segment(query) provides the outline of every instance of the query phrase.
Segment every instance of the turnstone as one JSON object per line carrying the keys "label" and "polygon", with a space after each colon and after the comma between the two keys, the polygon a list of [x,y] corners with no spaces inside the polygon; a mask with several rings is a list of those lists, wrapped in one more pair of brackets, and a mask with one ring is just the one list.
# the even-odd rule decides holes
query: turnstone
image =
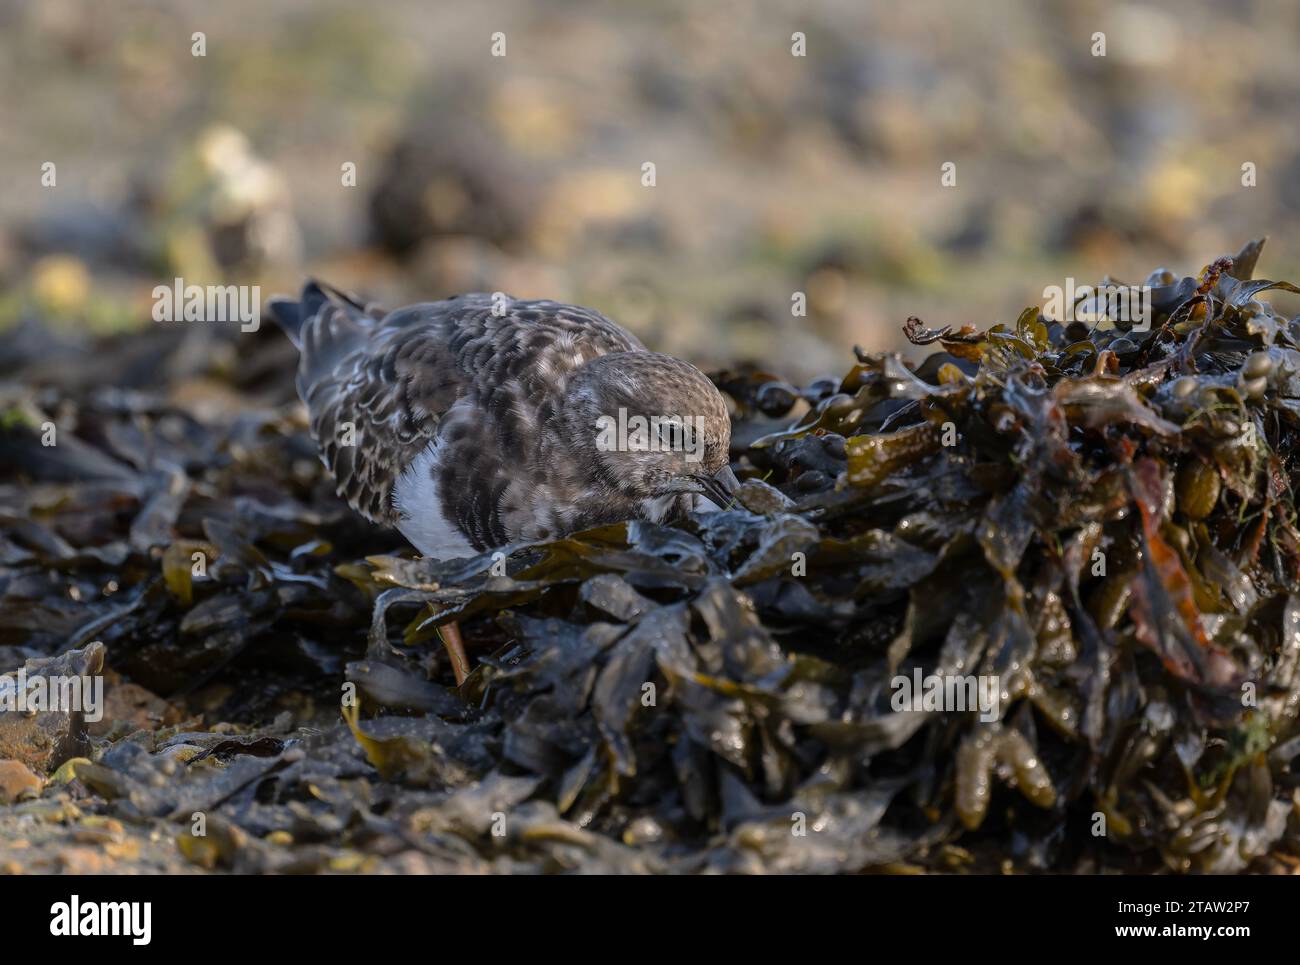
{"label": "turnstone", "polygon": [[[631,519],[659,522],[695,509],[726,505],[737,483],[728,462],[730,423],[726,404],[715,386],[696,367],[673,357],[648,351],[637,338],[595,310],[549,301],[518,301],[499,294],[468,294],[385,313],[318,281],[308,281],[299,300],[275,298],[267,310],[301,351],[296,380],[322,460],[342,497],[368,520],[397,528],[423,555],[445,560],[466,557],[513,543],[560,537],[592,526]],[[455,626],[445,637],[459,684],[468,668]]]}

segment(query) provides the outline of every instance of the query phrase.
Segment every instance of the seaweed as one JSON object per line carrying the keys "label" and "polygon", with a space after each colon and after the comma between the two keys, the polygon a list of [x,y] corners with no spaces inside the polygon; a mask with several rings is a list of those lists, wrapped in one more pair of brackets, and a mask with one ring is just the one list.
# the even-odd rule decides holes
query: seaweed
{"label": "seaweed", "polygon": [[[736,413],[732,465],[743,484],[730,508],[661,525],[632,521],[453,562],[426,560],[354,518],[329,491],[298,410],[261,364],[226,370],[235,388],[261,400],[242,409],[178,404],[178,382],[210,382],[179,332],[157,340],[158,369],[109,390],[77,363],[32,383],[8,376],[0,409],[0,657],[5,668],[100,658],[109,666],[109,723],[89,731],[66,717],[0,715],[0,742],[25,729],[65,735],[26,758],[43,790],[0,809],[0,861],[37,862],[89,834],[111,842],[115,861],[135,868],[252,871],[740,872],[1280,870],[1300,862],[1296,761],[1300,754],[1300,550],[1292,453],[1300,424],[1300,325],[1257,297],[1296,286],[1252,278],[1261,240],[1187,278],[1153,272],[1151,327],[1053,321],[1031,307],[1010,326],[904,326],[925,360],[857,351],[845,376],[800,388],[758,369],[716,374]],[[458,689],[437,634],[458,620],[475,668]],[[18,820],[42,829],[21,857],[7,842]],[[90,349],[111,373],[114,352],[137,354],[111,338]],[[38,425],[56,425],[58,445],[42,445]]]}

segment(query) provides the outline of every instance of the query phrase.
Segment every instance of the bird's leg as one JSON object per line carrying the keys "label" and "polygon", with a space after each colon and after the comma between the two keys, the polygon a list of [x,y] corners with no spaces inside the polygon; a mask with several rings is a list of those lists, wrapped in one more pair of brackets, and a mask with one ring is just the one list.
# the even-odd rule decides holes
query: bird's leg
{"label": "bird's leg", "polygon": [[453,621],[437,628],[439,636],[451,660],[457,686],[462,685],[469,675],[469,666],[462,639],[457,622]]}

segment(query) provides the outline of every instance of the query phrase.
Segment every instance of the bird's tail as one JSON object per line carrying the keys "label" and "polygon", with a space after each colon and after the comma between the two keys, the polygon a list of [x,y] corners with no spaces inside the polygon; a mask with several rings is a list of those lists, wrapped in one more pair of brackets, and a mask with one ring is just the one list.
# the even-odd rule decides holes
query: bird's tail
{"label": "bird's tail", "polygon": [[274,296],[266,304],[267,312],[272,320],[281,327],[295,346],[301,348],[301,335],[304,324],[318,313],[321,307],[329,300],[330,296],[323,285],[312,278],[306,282],[298,301],[286,296]]}

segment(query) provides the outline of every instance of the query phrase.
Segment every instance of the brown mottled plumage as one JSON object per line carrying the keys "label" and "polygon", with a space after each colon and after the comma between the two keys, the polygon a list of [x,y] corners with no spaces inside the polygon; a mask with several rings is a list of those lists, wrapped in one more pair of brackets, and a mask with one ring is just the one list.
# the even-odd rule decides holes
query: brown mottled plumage
{"label": "brown mottled plumage", "polygon": [[[323,461],[335,478],[339,494],[368,519],[397,527],[425,554],[450,559],[514,542],[555,537],[602,523],[634,518],[660,520],[693,507],[699,494],[720,503],[735,480],[728,467],[729,420],[724,400],[709,380],[686,362],[648,351],[635,337],[596,311],[549,301],[515,301],[480,293],[416,305],[383,315],[328,287],[310,281],[298,302],[274,299],[269,311],[301,349],[297,381]],[[613,451],[597,446],[597,419],[617,417],[620,409],[631,415],[698,418],[703,432],[690,457],[680,447],[646,451]]]}

